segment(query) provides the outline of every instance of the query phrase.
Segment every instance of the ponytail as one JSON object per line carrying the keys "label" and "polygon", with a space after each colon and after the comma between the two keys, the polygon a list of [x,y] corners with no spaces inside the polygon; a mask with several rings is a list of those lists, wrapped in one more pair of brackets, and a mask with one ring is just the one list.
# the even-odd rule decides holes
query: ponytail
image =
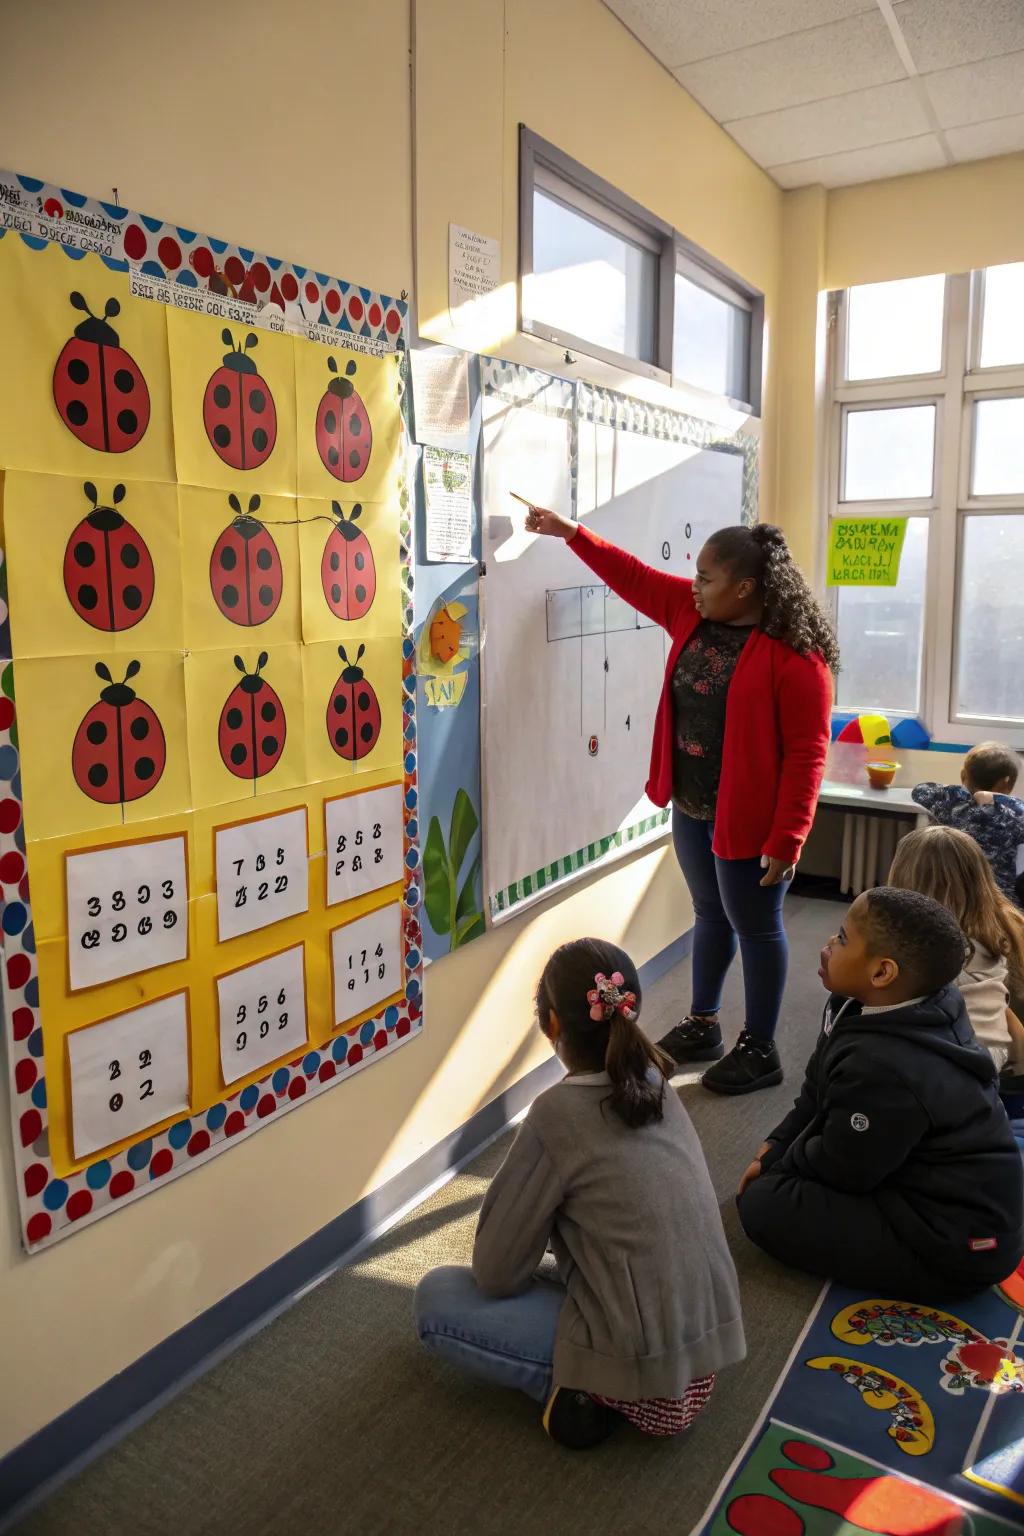
{"label": "ponytail", "polygon": [[628,955],[614,944],[592,939],[583,939],[562,946],[550,957],[537,987],[537,1012],[542,1028],[547,1028],[550,1013],[555,1012],[574,1069],[596,1072],[607,1071],[612,1089],[604,1101],[626,1126],[633,1129],[662,1119],[665,1082],[675,1070],[673,1061],[646,1038],[637,1023],[641,1002],[641,989],[636,969]]}
{"label": "ponytail", "polygon": [[791,553],[782,530],[772,524],[759,523],[751,527],[740,525],[726,527],[711,535],[708,542],[717,559],[728,567],[736,579],[753,578],[756,582],[764,605],[760,627],[766,634],[783,642],[802,655],[819,654],[834,673],[839,671],[840,659],[838,643],[831,623],[819,605]]}

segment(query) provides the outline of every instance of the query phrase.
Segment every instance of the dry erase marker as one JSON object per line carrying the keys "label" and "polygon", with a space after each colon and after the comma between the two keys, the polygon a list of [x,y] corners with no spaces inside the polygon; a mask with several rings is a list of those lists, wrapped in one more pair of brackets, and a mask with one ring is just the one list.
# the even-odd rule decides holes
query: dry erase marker
{"label": "dry erase marker", "polygon": [[508,492],[511,496],[522,504],[527,506],[528,508],[532,508],[533,503],[514,492]]}

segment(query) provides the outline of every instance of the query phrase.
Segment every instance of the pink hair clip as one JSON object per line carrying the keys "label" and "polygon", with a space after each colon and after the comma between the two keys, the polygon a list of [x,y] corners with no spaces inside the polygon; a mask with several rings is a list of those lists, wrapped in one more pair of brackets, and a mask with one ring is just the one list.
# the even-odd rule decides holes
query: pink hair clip
{"label": "pink hair clip", "polygon": [[590,1018],[596,1022],[607,1022],[617,1014],[630,1021],[635,1020],[636,994],[622,990],[624,979],[622,973],[615,971],[610,978],[601,973],[596,974],[594,988],[588,991],[587,1000],[590,1005]]}

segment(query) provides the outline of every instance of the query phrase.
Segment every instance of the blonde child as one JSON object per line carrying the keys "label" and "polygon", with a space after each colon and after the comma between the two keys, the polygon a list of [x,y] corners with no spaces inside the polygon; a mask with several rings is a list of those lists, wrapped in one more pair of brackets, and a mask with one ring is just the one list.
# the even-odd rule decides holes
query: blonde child
{"label": "blonde child", "polygon": [[1024,992],[1024,915],[999,891],[989,863],[977,842],[964,832],[948,826],[931,826],[912,833],[899,843],[888,877],[890,886],[930,896],[952,913],[974,950],[957,979],[974,1032],[1001,1071],[1010,1058],[1024,1065],[1024,1028],[1009,1008],[1009,995]]}

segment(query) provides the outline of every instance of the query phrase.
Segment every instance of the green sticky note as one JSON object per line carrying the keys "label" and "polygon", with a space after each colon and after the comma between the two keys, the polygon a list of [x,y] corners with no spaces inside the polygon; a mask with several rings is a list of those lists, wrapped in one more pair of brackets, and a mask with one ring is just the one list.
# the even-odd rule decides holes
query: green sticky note
{"label": "green sticky note", "polygon": [[866,519],[868,518],[833,518],[830,527],[826,586],[831,587],[851,586],[864,587],[891,587],[897,584],[907,525],[907,518]]}

